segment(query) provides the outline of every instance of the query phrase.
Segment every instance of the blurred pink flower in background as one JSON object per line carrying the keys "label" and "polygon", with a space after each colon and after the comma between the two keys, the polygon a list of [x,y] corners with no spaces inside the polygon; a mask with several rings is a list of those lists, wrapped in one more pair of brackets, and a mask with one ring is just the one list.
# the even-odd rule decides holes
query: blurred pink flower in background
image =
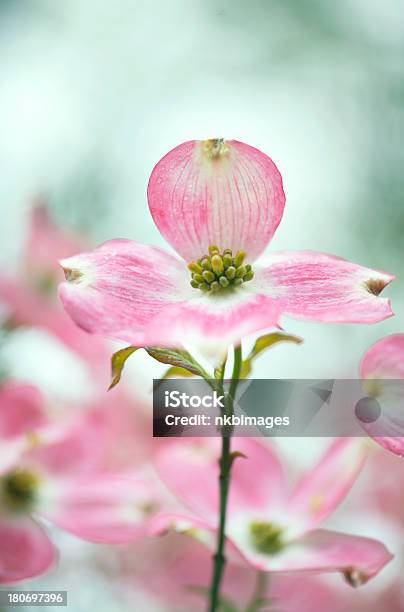
{"label": "blurred pink flower in background", "polygon": [[39,327],[45,329],[54,335],[69,348],[85,359],[101,375],[108,360],[108,353],[104,344],[97,340],[89,342],[88,337],[65,316],[56,295],[56,288],[62,277],[58,263],[59,258],[71,255],[84,247],[84,241],[57,227],[50,219],[44,205],[40,203],[34,206],[30,212],[26,240],[21,255],[20,266],[17,272],[1,270],[0,275],[0,301],[6,313],[6,326],[12,328],[19,326]]}
{"label": "blurred pink flower in background", "polygon": [[365,386],[369,396],[378,401],[382,412],[375,422],[361,422],[362,426],[370,436],[383,447],[397,455],[404,456],[404,334],[396,334],[381,339],[368,349],[361,362],[360,369],[360,378],[366,380]]}
{"label": "blurred pink flower in background", "polygon": [[278,325],[281,314],[323,322],[354,323],[374,323],[392,315],[389,300],[377,296],[394,277],[326,254],[307,251],[274,253],[265,260],[254,263],[271,239],[283,215],[285,199],[280,173],[270,158],[253,147],[237,141],[209,140],[185,142],[168,153],[154,168],[148,186],[149,207],[158,228],[182,259],[160,249],[128,240],[111,240],[92,251],[61,260],[67,281],[60,288],[60,295],[66,309],[76,323],[89,332],[141,346],[181,346],[186,342],[214,351],[240,341],[243,336]]}
{"label": "blurred pink flower in background", "polygon": [[[40,408],[40,394],[33,388],[8,382],[0,390],[0,432],[2,447],[0,470],[0,528],[2,545],[0,552],[0,583],[10,584],[39,574],[51,567],[56,559],[56,552],[46,532],[37,518],[45,519],[77,536],[91,541],[117,543],[133,541],[147,533],[149,516],[159,507],[162,497],[161,489],[151,473],[135,468],[129,464],[118,472],[106,469],[104,462],[108,441],[109,431],[99,413],[90,412],[56,423],[48,422]],[[6,452],[9,446],[13,452]]]}
{"label": "blurred pink flower in background", "polygon": [[[285,474],[277,456],[271,448],[253,439],[239,438],[233,450],[243,453],[246,458],[237,458],[233,468],[227,528],[228,553],[233,561],[246,563],[261,571],[280,572],[298,571],[321,572],[341,571],[351,585],[358,586],[374,576],[393,558],[382,543],[372,539],[318,529],[319,523],[326,519],[347,494],[355,480],[364,462],[366,451],[363,441],[348,438],[335,441],[313,469],[306,473],[292,490],[288,488]],[[163,532],[171,528],[190,533],[210,544],[217,525],[218,497],[215,485],[218,473],[216,440],[186,442],[182,440],[167,446],[156,459],[158,471],[163,480],[192,514],[161,514],[154,522],[155,532]]]}

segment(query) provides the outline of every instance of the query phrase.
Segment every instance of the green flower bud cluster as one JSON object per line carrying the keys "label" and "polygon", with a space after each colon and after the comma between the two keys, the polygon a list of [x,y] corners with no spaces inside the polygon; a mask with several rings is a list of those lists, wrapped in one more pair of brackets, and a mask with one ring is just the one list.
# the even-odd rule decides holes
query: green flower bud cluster
{"label": "green flower bud cluster", "polygon": [[250,533],[251,541],[255,549],[264,554],[271,555],[277,554],[279,552],[284,548],[283,534],[283,530],[279,527],[271,523],[257,521],[252,523],[250,526]]}
{"label": "green flower bud cluster", "polygon": [[35,495],[38,483],[38,479],[31,471],[23,469],[16,469],[0,478],[0,502],[2,502],[8,507],[14,510],[22,510],[28,508],[34,500]]}
{"label": "green flower bud cluster", "polygon": [[231,249],[225,249],[222,254],[217,247],[213,245],[209,247],[209,254],[203,256],[196,262],[189,263],[188,267],[192,274],[191,286],[206,292],[216,293],[222,290],[240,286],[244,283],[250,281],[254,276],[251,265],[244,263],[246,255],[243,251],[239,251],[233,256]]}

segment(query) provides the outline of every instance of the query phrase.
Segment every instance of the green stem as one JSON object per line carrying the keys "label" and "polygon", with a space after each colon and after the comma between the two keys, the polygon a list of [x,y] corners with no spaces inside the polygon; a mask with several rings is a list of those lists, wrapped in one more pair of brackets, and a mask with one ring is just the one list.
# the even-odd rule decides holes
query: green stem
{"label": "green stem", "polygon": [[250,601],[247,607],[245,612],[257,612],[262,606],[263,599],[265,598],[267,588],[267,584],[268,574],[259,571],[256,575],[256,582],[254,591]]}
{"label": "green stem", "polygon": [[[216,612],[218,608],[220,589],[225,563],[224,549],[225,541],[225,531],[228,495],[232,462],[231,449],[231,440],[232,428],[223,427],[221,432],[222,436],[222,448],[219,463],[220,470],[219,477],[220,505],[216,551],[213,557],[213,569],[210,593],[209,612]],[[229,392],[226,398],[225,416],[232,416],[235,396],[242,364],[242,352],[241,345],[234,347],[234,362],[232,375]]]}

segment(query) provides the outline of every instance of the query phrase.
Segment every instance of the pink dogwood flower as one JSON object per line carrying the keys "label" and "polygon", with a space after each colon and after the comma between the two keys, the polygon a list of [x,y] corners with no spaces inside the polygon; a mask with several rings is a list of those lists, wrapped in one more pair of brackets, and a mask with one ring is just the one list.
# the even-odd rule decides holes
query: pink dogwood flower
{"label": "pink dogwood flower", "polygon": [[378,402],[382,413],[375,421],[367,422],[361,421],[361,425],[374,440],[384,448],[400,456],[404,456],[404,339],[404,334],[396,334],[381,339],[368,349],[362,359],[360,367],[360,379],[366,379],[364,386],[369,396]]}
{"label": "pink dogwood flower", "polygon": [[[239,438],[233,449],[246,455],[236,459],[232,469],[232,483],[230,489],[226,531],[227,541],[226,553],[231,560],[246,563],[260,571],[281,572],[299,571],[322,572],[341,571],[351,585],[359,585],[376,575],[392,557],[383,544],[373,539],[320,529],[319,524],[327,518],[348,493],[364,462],[366,450],[362,440],[345,438],[336,440],[312,469],[303,475],[291,490],[288,486],[285,474],[277,456],[271,448],[254,439]],[[218,495],[215,487],[218,474],[218,439],[175,442],[163,450],[157,460],[157,469],[162,479],[189,510],[189,514],[163,513],[155,519],[154,528],[158,534],[172,528],[193,534],[209,545],[213,543],[218,521]]]}
{"label": "pink dogwood flower", "polygon": [[185,142],[171,151],[158,162],[151,175],[148,187],[149,208],[157,227],[179,256],[129,240],[110,240],[93,251],[62,260],[67,282],[60,286],[60,295],[66,309],[76,323],[89,332],[141,346],[176,346],[188,343],[212,348],[237,342],[245,335],[278,325],[280,314],[324,322],[351,323],[372,323],[393,315],[388,300],[377,296],[393,278],[391,274],[369,269],[330,255],[307,251],[273,253],[268,258],[256,261],[270,241],[282,218],[285,201],[281,176],[274,162],[262,152],[242,142],[215,140]]}
{"label": "pink dogwood flower", "polygon": [[134,541],[147,533],[149,517],[160,502],[160,494],[155,480],[141,470],[113,472],[105,470],[102,466],[103,449],[107,432],[90,413],[61,426],[45,422],[38,401],[38,393],[32,388],[8,384],[7,388],[0,389],[0,440],[2,451],[0,455],[0,584],[12,584],[38,575],[53,567],[57,557],[57,552],[42,522],[45,519],[79,537],[95,542],[118,543]]}

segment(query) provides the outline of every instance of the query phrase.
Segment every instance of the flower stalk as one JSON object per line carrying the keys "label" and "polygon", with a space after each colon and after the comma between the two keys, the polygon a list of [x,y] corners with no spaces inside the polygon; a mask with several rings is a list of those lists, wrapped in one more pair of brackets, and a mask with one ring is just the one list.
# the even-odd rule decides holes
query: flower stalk
{"label": "flower stalk", "polygon": [[[221,456],[219,462],[220,469],[219,478],[219,485],[220,495],[219,522],[217,538],[216,551],[213,557],[213,569],[210,593],[209,612],[216,612],[218,608],[221,583],[226,560],[224,552],[225,542],[225,535],[228,495],[230,483],[231,470],[233,459],[231,453],[231,442],[232,428],[224,427],[221,432],[222,442]],[[229,391],[226,397],[226,403],[224,411],[226,416],[233,416],[234,401],[242,365],[242,349],[240,344],[234,347],[234,362],[232,376]],[[223,388],[224,367],[219,382],[220,388]]]}

